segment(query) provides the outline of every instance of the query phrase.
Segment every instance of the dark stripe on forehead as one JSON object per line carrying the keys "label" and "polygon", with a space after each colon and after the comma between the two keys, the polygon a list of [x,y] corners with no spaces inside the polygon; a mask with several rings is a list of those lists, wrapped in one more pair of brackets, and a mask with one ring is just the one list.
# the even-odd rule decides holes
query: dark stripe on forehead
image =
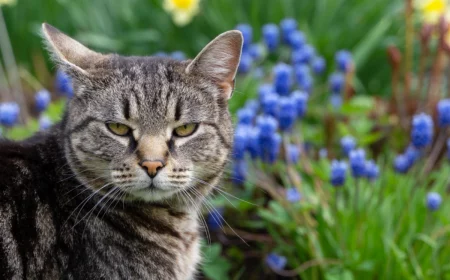
{"label": "dark stripe on forehead", "polygon": [[180,98],[180,101],[179,99],[176,105],[175,114],[175,121],[179,121],[181,118],[181,114],[183,103],[183,102]]}
{"label": "dark stripe on forehead", "polygon": [[125,98],[124,102],[123,100],[124,105],[124,109],[123,110],[125,111],[123,111],[125,119],[128,120],[130,119],[130,102],[128,98]]}

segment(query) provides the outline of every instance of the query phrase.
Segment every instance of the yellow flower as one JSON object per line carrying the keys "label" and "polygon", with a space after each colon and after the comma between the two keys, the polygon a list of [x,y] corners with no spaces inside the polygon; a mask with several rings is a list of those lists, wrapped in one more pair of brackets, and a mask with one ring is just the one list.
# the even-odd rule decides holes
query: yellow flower
{"label": "yellow flower", "polygon": [[0,0],[0,6],[7,5],[14,5],[16,4],[16,0]]}
{"label": "yellow flower", "polygon": [[424,22],[430,24],[436,24],[439,20],[439,19],[442,15],[446,15],[448,10],[449,6],[448,0],[417,0],[415,4],[416,4],[416,8],[421,12],[422,16]]}
{"label": "yellow flower", "polygon": [[183,26],[189,23],[192,19],[199,11],[199,6],[200,0],[165,0],[163,6],[166,11],[172,14],[173,19],[176,24],[180,26]]}

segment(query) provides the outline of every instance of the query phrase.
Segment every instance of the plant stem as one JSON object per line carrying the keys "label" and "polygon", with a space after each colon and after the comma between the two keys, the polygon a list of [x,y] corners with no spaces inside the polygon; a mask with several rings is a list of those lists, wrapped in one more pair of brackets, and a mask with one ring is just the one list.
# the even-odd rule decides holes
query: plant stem
{"label": "plant stem", "polygon": [[434,167],[445,144],[446,140],[447,132],[445,128],[441,128],[443,129],[440,129],[438,137],[434,144],[433,148],[424,166],[423,172],[421,173],[426,174],[431,171],[433,167]]}
{"label": "plant stem", "polygon": [[11,80],[12,88],[15,93],[15,97],[17,100],[21,109],[20,112],[21,120],[24,124],[28,118],[28,114],[27,107],[24,94],[20,82],[19,73],[17,65],[15,61],[14,55],[5,22],[1,8],[0,9],[0,49],[1,49],[6,69],[8,73],[8,76]]}

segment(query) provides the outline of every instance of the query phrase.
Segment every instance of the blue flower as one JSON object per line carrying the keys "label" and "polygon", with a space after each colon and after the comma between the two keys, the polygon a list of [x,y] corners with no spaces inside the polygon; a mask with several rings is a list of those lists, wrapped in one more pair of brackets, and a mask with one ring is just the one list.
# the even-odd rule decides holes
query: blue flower
{"label": "blue flower", "polygon": [[5,103],[0,103],[0,125],[8,126],[12,126],[16,124],[18,120],[20,112],[20,109],[17,103],[13,102],[7,102]]}
{"label": "blue flower", "polygon": [[300,31],[296,30],[297,31],[293,31],[289,36],[289,43],[292,48],[292,49],[297,50],[302,48],[303,47],[304,47],[306,41],[305,38],[304,34]]}
{"label": "blue flower", "polygon": [[42,89],[35,94],[35,103],[37,111],[40,112],[44,111],[48,106],[51,100],[51,98],[50,94],[46,89]]}
{"label": "blue flower", "polygon": [[237,160],[241,160],[244,159],[245,152],[247,148],[247,142],[249,126],[247,125],[239,125],[235,130],[234,138],[233,151],[233,158]]}
{"label": "blue flower", "polygon": [[248,125],[252,124],[253,120],[255,116],[255,111],[249,108],[242,108],[237,111],[237,115],[238,123],[240,124],[244,124]]}
{"label": "blue flower", "polygon": [[279,126],[281,130],[286,131],[290,131],[292,128],[295,122],[297,116],[297,112],[295,104],[293,99],[289,97],[280,97],[278,102],[279,106],[278,116]]}
{"label": "blue flower", "polygon": [[240,24],[236,26],[237,31],[238,30],[241,31],[242,34],[244,39],[243,45],[243,49],[246,50],[248,49],[252,42],[253,32],[253,31],[252,27],[248,24]]}
{"label": "blue flower", "polygon": [[261,156],[260,137],[260,130],[258,127],[254,127],[249,130],[247,142],[247,149],[252,159],[255,159]]}
{"label": "blue flower", "polygon": [[328,79],[329,87],[331,92],[336,94],[341,93],[341,92],[343,89],[345,81],[344,75],[340,73],[335,72],[329,76],[329,81]]}
{"label": "blue flower", "polygon": [[352,56],[350,52],[346,50],[340,50],[342,51],[338,51],[335,55],[335,59],[337,67],[340,71],[345,72],[349,71],[351,63],[352,63]]}
{"label": "blue flower", "polygon": [[262,102],[267,94],[275,93],[275,89],[272,84],[263,84],[259,87],[258,92],[258,97],[260,102]]}
{"label": "blue flower", "polygon": [[319,151],[319,158],[324,159],[326,159],[328,156],[328,150],[325,148],[321,148]]}
{"label": "blue flower", "polygon": [[365,175],[365,165],[366,161],[365,156],[365,151],[362,149],[358,149],[350,151],[349,156],[350,166],[352,173],[353,177],[357,178],[361,177]]}
{"label": "blue flower", "polygon": [[260,130],[260,134],[264,137],[271,137],[276,131],[278,127],[278,123],[277,123],[276,119],[270,116],[258,116],[256,122],[257,126]]}
{"label": "blue flower", "polygon": [[233,183],[237,185],[241,185],[245,182],[247,174],[247,162],[244,160],[237,160],[233,162],[232,175],[232,179]]}
{"label": "blue flower", "polygon": [[418,160],[421,155],[421,151],[415,148],[413,145],[409,145],[406,150],[404,154],[408,160],[410,166],[411,166]]}
{"label": "blue flower", "polygon": [[406,174],[410,167],[411,167],[410,162],[407,157],[408,156],[403,155],[399,155],[395,158],[394,163],[394,169],[399,173]]}
{"label": "blue flower", "polygon": [[300,156],[300,150],[298,145],[293,144],[289,144],[287,147],[287,161],[294,164],[298,163]]}
{"label": "blue flower", "polygon": [[311,63],[311,67],[312,67],[314,73],[318,75],[323,73],[325,71],[326,65],[325,59],[322,57],[314,57],[314,58]]}
{"label": "blue flower", "polygon": [[290,188],[286,190],[286,200],[292,203],[293,203],[297,202],[301,200],[301,195],[299,191],[295,188]]}
{"label": "blue flower", "polygon": [[310,75],[310,70],[308,66],[304,64],[300,64],[300,65],[295,66],[295,74],[296,80],[298,84],[301,89],[307,92],[310,92],[312,88],[313,84],[313,80],[311,74]]}
{"label": "blue flower", "polygon": [[287,263],[287,258],[283,256],[279,255],[275,253],[270,253],[266,258],[266,263],[271,269],[276,270],[283,270]]}
{"label": "blue flower", "polygon": [[263,133],[263,129],[261,128],[260,127],[259,142],[259,143],[261,151],[261,157],[264,162],[273,163],[275,162],[278,157],[280,149],[281,143],[281,137],[278,133],[266,134],[266,132]]}
{"label": "blue flower", "polygon": [[340,141],[341,147],[345,155],[348,157],[350,152],[351,151],[356,148],[356,143],[355,139],[351,136],[348,135],[340,139]]}
{"label": "blue flower", "polygon": [[373,160],[370,160],[366,162],[365,167],[365,176],[370,180],[374,180],[378,178],[379,176],[379,168]]}
{"label": "blue flower", "polygon": [[245,104],[245,108],[253,112],[253,115],[256,115],[259,109],[259,103],[258,101],[253,99],[249,99]]}
{"label": "blue flower", "polygon": [[39,119],[39,128],[42,132],[42,130],[46,130],[50,128],[52,124],[52,122],[48,117],[43,115]]}
{"label": "blue flower", "polygon": [[347,164],[343,161],[333,160],[331,164],[330,181],[332,185],[336,187],[344,185],[346,176],[347,168]]}
{"label": "blue flower", "polygon": [[175,51],[171,53],[171,56],[173,59],[181,61],[186,59],[186,55],[181,51]]}
{"label": "blue flower", "polygon": [[330,103],[334,109],[338,109],[342,106],[343,100],[341,94],[337,93],[332,93],[330,96]]}
{"label": "blue flower", "polygon": [[72,80],[67,74],[60,70],[58,70],[56,74],[56,82],[55,80],[56,85],[55,85],[58,92],[70,98],[73,96],[73,91]]}
{"label": "blue flower", "polygon": [[450,99],[443,99],[437,104],[438,122],[440,127],[449,126],[450,124]]}
{"label": "blue flower", "polygon": [[411,135],[411,141],[413,145],[417,148],[424,148],[432,143],[434,131],[432,117],[424,113],[420,113],[413,117]]}
{"label": "blue flower", "polygon": [[283,41],[285,43],[290,43],[289,40],[292,32],[296,31],[297,29],[297,22],[295,19],[291,18],[284,18],[280,23],[280,25],[282,33]]}
{"label": "blue flower", "polygon": [[248,52],[254,60],[260,60],[262,58],[263,54],[263,47],[261,45],[257,44],[252,44],[250,47]]}
{"label": "blue flower", "polygon": [[442,198],[441,198],[440,194],[439,194],[435,192],[429,192],[427,195],[426,204],[429,210],[434,211],[438,210],[442,202]]}
{"label": "blue flower", "polygon": [[262,30],[264,41],[269,51],[271,52],[275,51],[278,46],[279,42],[279,30],[276,24],[267,24],[263,26]]}
{"label": "blue flower", "polygon": [[238,72],[241,73],[248,73],[251,69],[253,61],[251,55],[245,52],[244,51],[241,55],[240,64],[239,62]]}
{"label": "blue flower", "polygon": [[213,211],[209,212],[207,217],[206,222],[210,231],[216,231],[222,228],[223,222],[223,216],[224,210],[221,206],[220,208],[214,208]]}
{"label": "blue flower", "polygon": [[269,93],[271,94],[267,94],[262,101],[262,109],[264,113],[264,114],[269,115],[273,117],[277,117],[278,115],[279,110],[278,104],[279,106],[279,97],[278,95],[274,93]]}
{"label": "blue flower", "polygon": [[292,100],[295,105],[297,117],[300,118],[304,117],[304,116],[306,113],[308,97],[308,94],[302,91],[294,91],[291,96]]}
{"label": "blue flower", "polygon": [[274,84],[276,92],[281,95],[287,95],[289,94],[292,83],[292,67],[286,64],[282,63],[278,63],[273,69],[274,80]]}
{"label": "blue flower", "polygon": [[253,70],[253,74],[252,76],[256,79],[263,79],[265,77],[265,73],[263,67],[260,66]]}
{"label": "blue flower", "polygon": [[310,62],[313,58],[315,55],[315,50],[311,45],[305,44],[303,47],[292,52],[291,58],[292,62],[294,65],[299,64],[306,64]]}

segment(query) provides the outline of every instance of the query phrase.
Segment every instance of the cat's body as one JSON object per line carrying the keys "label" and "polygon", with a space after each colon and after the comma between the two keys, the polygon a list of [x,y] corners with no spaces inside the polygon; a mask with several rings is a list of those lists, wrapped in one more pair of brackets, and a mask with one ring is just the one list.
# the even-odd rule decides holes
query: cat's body
{"label": "cat's body", "polygon": [[44,24],[44,31],[58,63],[74,79],[75,97],[70,101],[63,121],[49,130],[22,142],[0,141],[0,279],[193,279],[200,259],[198,208],[204,198],[219,180],[229,155],[232,139],[231,122],[226,103],[231,94],[242,41],[240,33],[226,33],[211,43],[192,61],[177,62],[169,59],[108,56],[95,53],[50,26]]}

